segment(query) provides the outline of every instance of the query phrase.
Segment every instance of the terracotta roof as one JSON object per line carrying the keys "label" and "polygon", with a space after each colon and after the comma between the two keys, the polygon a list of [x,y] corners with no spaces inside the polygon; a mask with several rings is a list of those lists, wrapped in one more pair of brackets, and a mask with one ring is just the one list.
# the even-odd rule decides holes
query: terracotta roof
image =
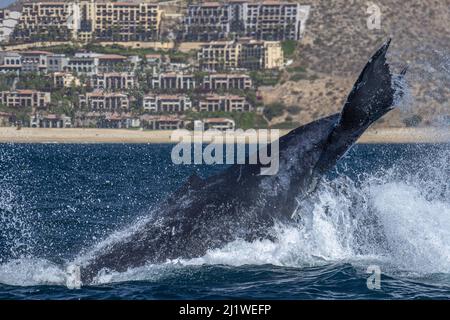
{"label": "terracotta roof", "polygon": [[46,114],[48,115],[44,115],[43,118],[46,119],[53,120],[60,119],[60,116],[55,114]]}
{"label": "terracotta roof", "polygon": [[145,57],[148,58],[162,58],[162,55],[160,54],[146,54]]}
{"label": "terracotta roof", "polygon": [[121,55],[113,54],[105,54],[107,55],[102,55],[98,57],[98,59],[103,60],[125,60],[128,58],[126,57]]}
{"label": "terracotta roof", "polygon": [[95,91],[93,92],[87,93],[87,96],[97,96],[112,97],[117,96],[126,97],[126,95],[122,93],[113,93],[115,92],[109,93],[101,91]]}
{"label": "terracotta roof", "polygon": [[106,72],[104,73],[99,73],[95,75],[100,76],[123,76],[128,77],[126,76],[132,75],[126,72]]}
{"label": "terracotta roof", "polygon": [[17,93],[22,94],[31,94],[37,91],[33,90],[25,89],[20,89],[22,90],[16,90]]}
{"label": "terracotta roof", "polygon": [[210,74],[207,76],[214,77],[243,77],[250,78],[250,76],[245,74],[234,74],[218,73],[212,73],[214,74]]}
{"label": "terracotta roof", "polygon": [[217,122],[235,122],[231,119],[225,118],[206,118],[208,119],[204,119],[204,122],[208,123]]}
{"label": "terracotta roof", "polygon": [[218,2],[206,2],[199,5],[202,7],[218,7],[222,5]]}
{"label": "terracotta roof", "polygon": [[172,116],[168,115],[164,116],[152,115],[142,115],[141,118],[143,120],[147,120],[147,121],[151,120],[164,121],[171,121],[175,122],[182,121],[182,119],[176,116]]}
{"label": "terracotta roof", "polygon": [[176,99],[185,98],[181,95],[174,95],[162,94],[157,96],[161,99]]}

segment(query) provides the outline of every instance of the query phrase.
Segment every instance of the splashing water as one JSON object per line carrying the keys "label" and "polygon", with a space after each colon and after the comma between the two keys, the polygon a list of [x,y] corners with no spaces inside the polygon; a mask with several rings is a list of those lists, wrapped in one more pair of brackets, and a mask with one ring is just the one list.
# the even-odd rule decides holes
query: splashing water
{"label": "splashing water", "polygon": [[[426,145],[413,147],[403,146],[401,150],[411,148],[406,161],[400,153],[392,166],[382,166],[366,172],[367,162],[360,164],[354,161],[360,157],[370,159],[371,155],[366,153],[374,148],[382,164],[388,156],[395,156],[396,147],[390,151],[384,146],[357,146],[333,175],[320,186],[315,197],[310,219],[302,219],[295,225],[277,225],[273,231],[276,241],[260,240],[249,242],[241,240],[229,243],[222,248],[208,251],[205,256],[192,259],[178,259],[158,265],[149,265],[119,273],[101,272],[95,280],[96,284],[103,284],[133,281],[147,281],[155,283],[176,277],[189,277],[185,273],[196,272],[205,265],[210,266],[226,265],[238,268],[249,265],[263,267],[267,265],[305,270],[312,267],[349,263],[356,268],[365,269],[368,264],[379,264],[384,274],[405,277],[427,277],[432,274],[450,274],[450,189],[448,183],[450,176],[450,146],[431,147]],[[12,249],[16,254],[7,254],[10,258],[0,264],[0,284],[19,286],[52,285],[65,286],[67,281],[65,265],[74,262],[80,264],[111,241],[121,241],[146,220],[137,219],[137,223],[116,233],[93,246],[95,250],[74,258],[69,256],[65,260],[65,264],[51,262],[33,253],[33,245],[28,239],[34,237],[30,214],[16,197],[15,192],[21,189],[10,179],[3,179],[1,196],[2,220],[2,236],[8,230],[25,230],[21,233],[11,233],[8,237],[14,241],[7,242],[3,249]],[[375,159],[368,161],[372,166],[377,167],[377,163]],[[49,239],[52,235],[52,230],[48,231]],[[17,250],[26,246],[29,250]],[[73,239],[79,237],[75,232]]]}

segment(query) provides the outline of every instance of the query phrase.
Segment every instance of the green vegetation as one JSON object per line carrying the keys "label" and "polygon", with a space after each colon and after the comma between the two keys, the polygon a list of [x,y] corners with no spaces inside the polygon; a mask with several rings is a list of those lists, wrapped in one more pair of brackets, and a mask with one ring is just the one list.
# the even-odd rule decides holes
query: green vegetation
{"label": "green vegetation", "polygon": [[289,106],[285,109],[287,110],[289,114],[294,115],[296,115],[300,113],[301,112],[301,108],[297,106]]}
{"label": "green vegetation", "polygon": [[274,86],[279,83],[280,79],[280,72],[271,70],[267,70],[263,71],[254,71],[250,72],[250,77],[252,78],[253,82],[256,86]]}
{"label": "green vegetation", "polygon": [[150,48],[131,48],[116,44],[105,46],[93,43],[85,45],[85,49],[93,52],[105,54],[131,55],[145,56],[146,54],[150,54],[159,53],[163,54],[164,52],[160,51]]}
{"label": "green vegetation", "polygon": [[291,121],[286,121],[284,122],[275,124],[269,127],[272,129],[292,129],[300,126],[300,123]]}
{"label": "green vegetation", "polygon": [[293,67],[288,67],[286,70],[290,73],[307,73],[307,71],[305,67],[303,66],[291,66]]}
{"label": "green vegetation", "polygon": [[286,108],[284,104],[280,102],[276,102],[265,106],[263,113],[266,119],[267,119],[270,121],[274,118],[283,115],[285,108]]}
{"label": "green vegetation", "polygon": [[15,108],[11,108],[0,104],[0,112],[4,112],[12,114],[16,121],[21,121],[19,122],[25,123],[29,121],[30,116],[32,109],[27,107]]}
{"label": "green vegetation", "polygon": [[237,128],[248,129],[252,128],[256,129],[261,128],[267,128],[268,124],[266,120],[260,115],[256,113],[252,112],[224,112],[221,111],[217,112],[188,112],[187,117],[193,120],[200,120],[205,118],[218,117],[230,118],[234,120]]}
{"label": "green vegetation", "polygon": [[286,70],[289,74],[289,80],[292,81],[309,80],[313,80],[317,79],[317,76],[313,74],[310,74],[307,69],[303,66],[294,66],[286,69]]}
{"label": "green vegetation", "polygon": [[189,60],[194,58],[195,56],[195,51],[192,51],[192,50],[189,52],[188,53],[175,50],[170,50],[168,54],[170,58],[170,61],[176,63],[189,63]]}
{"label": "green vegetation", "polygon": [[291,58],[293,57],[296,50],[297,45],[297,41],[293,40],[284,40],[286,41],[282,41],[281,46],[282,44],[283,53],[285,58]]}
{"label": "green vegetation", "polygon": [[150,48],[131,48],[116,44],[105,46],[95,43],[90,43],[85,45],[77,44],[63,44],[54,46],[37,48],[37,49],[42,50],[48,51],[59,54],[73,55],[83,49],[94,52],[98,53],[107,54],[115,54],[128,56],[129,55],[136,55],[143,56],[147,54],[151,54],[155,53],[162,54],[166,54],[168,53],[161,50],[157,50]]}
{"label": "green vegetation", "polygon": [[53,87],[53,83],[50,77],[36,73],[35,73],[29,72],[31,73],[25,73],[23,74],[18,78],[19,80],[16,84],[17,89],[26,89],[44,91],[49,91],[54,89]]}
{"label": "green vegetation", "polygon": [[60,44],[62,45],[58,45],[46,47],[37,47],[36,50],[40,50],[47,51],[57,54],[60,54],[73,55],[78,52],[81,48],[82,50],[82,46],[73,44]]}
{"label": "green vegetation", "polygon": [[17,76],[16,74],[12,73],[8,73],[3,75],[0,77],[0,91],[5,91],[10,89],[14,82],[14,80]]}
{"label": "green vegetation", "polygon": [[48,108],[49,112],[60,115],[64,114],[67,116],[74,116],[74,100],[76,99],[76,95],[67,95],[62,91],[56,91],[51,93],[51,102]]}

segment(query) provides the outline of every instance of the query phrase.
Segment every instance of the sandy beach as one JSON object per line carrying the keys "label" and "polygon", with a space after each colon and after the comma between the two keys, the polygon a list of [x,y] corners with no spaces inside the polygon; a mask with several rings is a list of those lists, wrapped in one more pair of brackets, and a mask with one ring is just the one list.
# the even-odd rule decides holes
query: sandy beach
{"label": "sandy beach", "polygon": [[[0,127],[0,142],[3,143],[171,143],[171,137],[172,131],[149,131],[118,129],[89,129],[75,128],[55,129],[33,128],[23,128],[18,130],[14,127]],[[359,139],[358,143],[435,143],[450,142],[450,129],[422,128],[388,128],[386,129],[373,129],[369,130]],[[280,130],[280,135],[286,134],[290,130]]]}

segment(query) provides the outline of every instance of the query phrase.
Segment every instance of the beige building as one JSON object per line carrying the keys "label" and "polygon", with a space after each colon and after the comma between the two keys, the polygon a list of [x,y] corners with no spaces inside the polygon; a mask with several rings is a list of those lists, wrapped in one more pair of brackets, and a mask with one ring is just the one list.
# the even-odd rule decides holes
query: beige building
{"label": "beige building", "polygon": [[126,90],[134,88],[136,84],[135,79],[132,73],[124,72],[111,72],[107,73],[94,74],[90,78],[90,87],[96,90],[104,90],[111,91],[122,90]]}
{"label": "beige building", "polygon": [[192,104],[190,98],[185,95],[148,95],[143,98],[143,106],[144,110],[149,112],[176,113],[180,113],[192,108]]}
{"label": "beige building", "polygon": [[183,39],[190,41],[214,41],[234,38],[243,36],[250,37],[261,40],[299,40],[304,32],[305,28],[305,24],[309,14],[310,8],[309,4],[305,6],[295,2],[271,1],[254,1],[228,0],[230,1],[212,2],[207,1],[198,3],[190,2],[187,7],[186,14],[184,18],[184,28]]}
{"label": "beige building", "polygon": [[208,95],[200,100],[198,107],[199,111],[214,112],[220,111],[229,112],[248,112],[253,110],[253,106],[247,101],[245,97],[232,95],[220,96],[222,95]]}
{"label": "beige building", "polygon": [[161,73],[157,75],[152,78],[150,83],[152,89],[169,90],[190,90],[195,88],[196,86],[195,78],[193,74],[187,74],[172,72],[165,73]]}
{"label": "beige building", "polygon": [[236,42],[230,41],[214,41],[206,44],[203,44],[198,52],[197,57],[199,65],[202,70],[212,71],[219,70],[227,70],[234,69],[238,68],[240,48],[240,44]]}
{"label": "beige building", "polygon": [[144,128],[152,130],[176,130],[184,127],[184,120],[172,115],[160,115],[162,116],[154,115],[142,115],[140,118],[143,129]]}
{"label": "beige building", "polygon": [[198,62],[201,69],[207,71],[231,70],[241,68],[253,70],[262,69],[274,69],[282,67],[284,62],[283,55],[283,50],[279,41],[262,41],[247,39],[242,39],[238,41],[217,41],[205,44],[201,46],[197,56]]}
{"label": "beige building", "polygon": [[46,108],[51,101],[51,97],[50,93],[33,90],[18,90],[14,91],[4,91],[0,92],[0,103],[8,107],[13,108],[31,108],[34,110],[40,108]]}
{"label": "beige building", "polygon": [[20,16],[20,12],[12,11],[5,9],[0,9],[0,43],[7,42],[8,42],[9,38],[18,22],[19,22]]}
{"label": "beige building", "polygon": [[241,47],[240,52],[239,67],[251,70],[264,69],[274,69],[281,68],[284,62],[284,58],[282,49],[280,41],[258,41],[247,39],[240,41]]}
{"label": "beige building", "polygon": [[94,40],[107,41],[144,41],[158,38],[162,12],[157,4],[144,2],[137,3],[125,2],[103,2],[91,0],[83,0],[68,2],[41,2],[24,4],[19,23],[13,35],[13,39],[23,42],[41,40],[70,40],[74,39],[83,42]]}
{"label": "beige building", "polygon": [[73,86],[77,86],[77,87],[81,85],[81,80],[72,74],[67,72],[54,72],[51,76],[53,79],[53,83],[55,87],[60,88],[69,88]]}
{"label": "beige building", "polygon": [[252,88],[253,84],[252,85],[252,80],[250,76],[245,74],[228,74],[210,73],[212,74],[205,75],[202,81],[202,88],[206,90],[228,90],[233,89],[246,90]]}
{"label": "beige building", "polygon": [[42,40],[67,40],[71,39],[76,29],[76,23],[73,18],[76,10],[76,5],[72,2],[48,2],[26,3],[23,4],[22,13],[20,17],[19,22],[12,35],[12,39],[22,42]]}
{"label": "beige building", "polygon": [[52,114],[35,114],[30,117],[30,127],[37,128],[68,128],[72,127],[72,123],[70,117],[63,114],[62,115]]}
{"label": "beige building", "polygon": [[86,108],[90,111],[124,111],[129,109],[129,100],[127,95],[119,93],[91,92],[93,93],[87,93],[84,95],[80,95],[79,98],[80,105],[82,108]]}
{"label": "beige building", "polygon": [[205,130],[213,129],[214,130],[234,130],[235,128],[235,121],[231,119],[225,118],[208,118],[203,121],[203,126]]}

